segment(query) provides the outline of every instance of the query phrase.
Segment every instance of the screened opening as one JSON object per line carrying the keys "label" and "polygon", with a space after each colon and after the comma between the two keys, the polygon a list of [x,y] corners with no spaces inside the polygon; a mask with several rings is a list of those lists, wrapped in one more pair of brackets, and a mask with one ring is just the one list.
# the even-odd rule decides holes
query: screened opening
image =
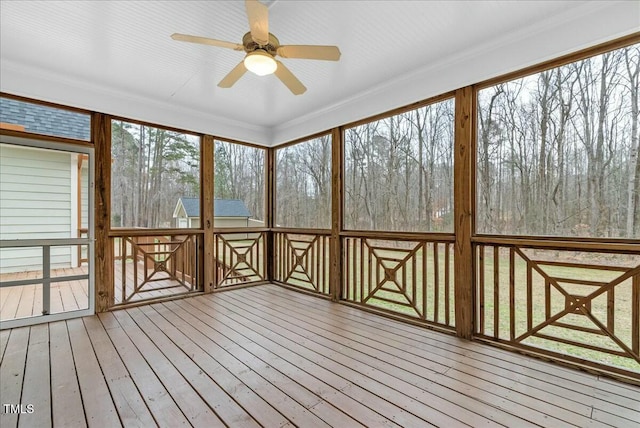
{"label": "screened opening", "polygon": [[215,140],[214,167],[214,227],[265,227],[265,149],[223,141]]}
{"label": "screened opening", "polygon": [[332,139],[330,135],[326,135],[281,148],[276,151],[276,214],[275,225],[278,227],[330,229],[331,225],[331,149]]}
{"label": "screened opening", "polygon": [[637,44],[483,89],[478,94],[477,197],[477,229],[478,233],[580,237],[640,238],[640,159],[638,155],[638,106],[640,59],[640,45]]}
{"label": "screened opening", "polygon": [[346,229],[421,232],[453,232],[453,182],[454,100],[449,99],[379,120],[350,128],[345,131],[345,163],[344,182],[345,204],[344,220]]}
{"label": "screened opening", "polygon": [[[111,161],[111,227],[162,228],[199,228],[198,224],[184,212],[187,201],[200,200],[200,160],[199,137],[189,134],[129,122],[112,120]],[[196,218],[199,219],[199,209]]]}

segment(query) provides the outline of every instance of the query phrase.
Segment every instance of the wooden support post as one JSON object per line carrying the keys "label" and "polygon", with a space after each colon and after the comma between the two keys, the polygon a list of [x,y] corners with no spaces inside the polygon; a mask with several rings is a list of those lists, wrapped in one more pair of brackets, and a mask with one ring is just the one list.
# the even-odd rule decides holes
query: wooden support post
{"label": "wooden support post", "polygon": [[457,336],[468,339],[472,337],[474,324],[473,315],[474,260],[471,239],[474,229],[474,195],[475,181],[474,169],[475,165],[474,124],[475,98],[474,89],[470,86],[456,90],[455,103],[455,142],[454,165],[454,206],[455,228],[455,323]]}
{"label": "wooden support post", "polygon": [[211,292],[215,287],[214,280],[215,264],[213,223],[214,221],[214,162],[215,142],[213,136],[205,135],[201,139],[201,198],[202,202],[201,207],[201,216],[202,222],[200,226],[204,231],[203,244],[202,252],[197,256],[202,259],[203,271],[203,291],[207,293]]}
{"label": "wooden support post", "polygon": [[111,124],[110,117],[100,113],[93,113],[91,123],[91,139],[95,148],[95,267],[95,306],[96,312],[105,312],[113,305],[114,299],[113,256],[112,243],[109,236],[111,213]]}
{"label": "wooden support post", "polygon": [[343,128],[333,128],[332,133],[332,213],[330,249],[330,280],[329,284],[331,297],[333,301],[337,301],[341,299],[341,295],[343,284],[343,272],[342,268],[343,258],[343,248],[340,234],[343,230],[343,169],[344,161],[343,138]]}
{"label": "wooden support post", "polygon": [[273,281],[275,277],[275,244],[273,228],[275,224],[275,204],[276,190],[275,167],[275,159],[276,149],[269,147],[266,151],[266,160],[265,171],[266,175],[265,204],[265,225],[270,229],[266,234],[266,252],[265,256],[266,270],[266,281]]}

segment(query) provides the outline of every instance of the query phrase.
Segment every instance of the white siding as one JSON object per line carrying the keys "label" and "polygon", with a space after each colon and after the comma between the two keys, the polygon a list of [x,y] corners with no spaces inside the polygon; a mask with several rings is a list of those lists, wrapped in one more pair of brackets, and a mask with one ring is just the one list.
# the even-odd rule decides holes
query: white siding
{"label": "white siding", "polygon": [[[54,151],[19,147],[0,143],[0,240],[69,238],[73,236],[71,229],[71,204],[75,203],[71,185],[71,154]],[[38,270],[42,268],[41,248],[29,248],[25,249],[0,249],[0,273]],[[52,248],[52,268],[70,267],[71,249],[67,247]]]}
{"label": "white siding", "polygon": [[214,217],[214,227],[219,228],[228,227],[232,228],[236,228],[247,227],[247,218],[219,217]]}
{"label": "white siding", "polygon": [[81,195],[81,228],[88,228],[88,220],[89,214],[88,210],[89,204],[89,182],[88,173],[89,169],[87,160],[84,160],[82,164],[81,175],[81,187],[80,191]]}

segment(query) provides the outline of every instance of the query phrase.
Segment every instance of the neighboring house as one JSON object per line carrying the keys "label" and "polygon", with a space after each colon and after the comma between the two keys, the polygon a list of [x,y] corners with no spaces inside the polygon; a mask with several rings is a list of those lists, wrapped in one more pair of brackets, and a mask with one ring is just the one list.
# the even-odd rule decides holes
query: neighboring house
{"label": "neighboring house", "polygon": [[[75,238],[79,236],[80,229],[87,228],[88,212],[88,164],[85,155],[0,143],[0,240]],[[35,133],[84,139],[88,139],[90,126],[88,116],[0,97],[0,128],[17,129]],[[35,271],[42,269],[42,248],[0,249],[0,273]],[[51,269],[78,266],[79,260],[87,254],[80,255],[76,246],[66,247],[52,247]]]}
{"label": "neighboring house", "polygon": [[[251,214],[242,200],[234,199],[214,199],[214,225],[216,228],[221,227],[260,227],[264,226],[264,222],[250,218]],[[200,198],[181,197],[178,201],[174,210],[173,216],[176,228],[200,228]]]}

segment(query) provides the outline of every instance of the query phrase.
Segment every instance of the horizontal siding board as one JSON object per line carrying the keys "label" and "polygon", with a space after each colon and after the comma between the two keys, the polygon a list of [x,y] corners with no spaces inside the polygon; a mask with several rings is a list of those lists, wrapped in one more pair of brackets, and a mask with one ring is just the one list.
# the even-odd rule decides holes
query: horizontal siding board
{"label": "horizontal siding board", "polygon": [[[2,226],[11,225],[34,224],[34,210],[17,208],[11,209],[5,209],[3,202],[3,208],[0,208],[0,218],[2,218]],[[63,225],[68,224],[71,213],[71,209],[55,209],[46,204],[46,220],[47,224],[52,224]],[[38,211],[41,217],[42,216],[42,212],[40,208]],[[11,219],[8,221],[5,219]]]}
{"label": "horizontal siding board", "polygon": [[16,184],[20,186],[25,184],[32,185],[36,185],[50,188],[51,187],[56,188],[59,192],[69,185],[70,175],[65,176],[61,174],[56,176],[50,176],[52,177],[38,175],[24,174],[21,175],[17,174],[9,174],[3,173],[2,180],[2,187],[8,190],[12,190],[12,186]]}
{"label": "horizontal siding board", "polygon": [[[31,155],[31,153],[36,153],[41,150],[35,150],[28,153],[21,154],[16,151],[11,151],[4,149],[0,149],[0,154],[3,160],[2,163],[10,166],[19,167],[31,167],[33,164],[38,163],[42,164],[42,168],[56,170],[64,171],[70,160],[70,155],[67,153],[49,151],[53,154],[49,155]],[[25,149],[24,152],[29,152],[30,151]]]}
{"label": "horizontal siding board", "polygon": [[59,210],[57,213],[56,210],[51,210],[47,208],[43,208],[40,212],[35,212],[31,210],[23,215],[19,214],[21,210],[14,210],[18,212],[11,210],[4,210],[8,215],[2,217],[2,228],[9,228],[13,225],[17,226],[22,225],[40,224],[40,226],[63,226],[59,228],[52,228],[51,232],[69,232],[69,218],[71,215],[71,210]]}
{"label": "horizontal siding board", "polygon": [[[20,186],[20,192],[37,192],[45,195],[53,193],[58,193],[67,194],[60,191],[60,187],[59,186],[44,184],[46,183],[6,183],[2,182],[4,183],[0,183],[0,192],[11,191],[16,192],[16,186]],[[67,181],[69,183],[70,181],[70,177]]]}
{"label": "horizontal siding board", "polygon": [[[46,197],[50,201],[64,201],[70,204],[71,200],[71,194],[50,193],[46,193],[37,191],[39,192],[22,193],[21,200],[28,201],[33,201],[38,202],[42,201]],[[20,199],[12,199],[15,200],[20,200]],[[40,208],[42,205],[40,203]]]}
{"label": "horizontal siding board", "polygon": [[[41,260],[42,256],[42,247],[31,247],[29,248],[6,248],[0,249],[0,253],[2,256],[2,264],[7,260],[31,258]],[[51,256],[54,261],[58,257],[57,261],[61,261],[59,258],[69,254],[71,250],[69,246],[62,247],[51,247]]]}
{"label": "horizontal siding board", "polygon": [[8,175],[21,176],[29,176],[34,165],[39,165],[38,172],[38,176],[45,177],[58,177],[67,175],[70,176],[69,165],[65,164],[66,168],[62,168],[63,164],[59,167],[57,163],[49,164],[42,162],[34,161],[20,162],[14,159],[9,159],[10,162],[6,162],[3,160],[0,164],[5,171],[2,171]]}
{"label": "horizontal siding board", "polygon": [[[20,200],[14,199],[4,199],[3,197],[1,209],[14,209],[31,210],[38,209],[38,210],[42,208],[42,203],[40,199],[30,199],[26,200],[24,199]],[[48,200],[47,204],[50,209],[59,210],[70,210],[70,200]]]}
{"label": "horizontal siding board", "polygon": [[[66,238],[70,238],[70,226],[68,225],[63,229],[58,225],[15,225],[9,230],[5,231],[0,228],[0,239],[43,239]],[[43,236],[44,233],[48,236]]]}
{"label": "horizontal siding board", "polygon": [[64,162],[60,159],[69,158],[70,154],[68,153],[44,149],[18,146],[5,143],[0,143],[0,154],[5,158],[13,158],[23,160],[45,160],[50,163],[57,162]]}

